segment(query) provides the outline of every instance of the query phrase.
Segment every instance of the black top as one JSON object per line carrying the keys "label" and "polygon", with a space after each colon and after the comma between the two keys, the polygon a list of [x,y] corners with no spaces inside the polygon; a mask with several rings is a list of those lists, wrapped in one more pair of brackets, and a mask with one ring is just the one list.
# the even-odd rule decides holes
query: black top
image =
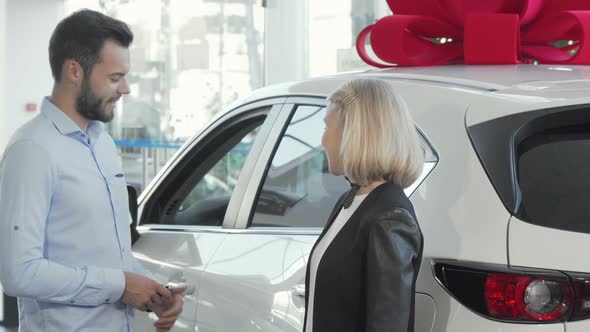
{"label": "black top", "polygon": [[[313,332],[353,331],[378,332],[382,331],[395,332],[410,332],[414,330],[415,285],[422,257],[423,237],[416,219],[413,206],[400,186],[392,183],[385,183],[374,189],[360,205],[330,244],[323,255],[318,266],[314,293]],[[340,211],[343,197],[336,205],[318,241],[322,238]],[[306,290],[310,290],[309,283],[310,260],[309,258],[306,277]],[[311,251],[310,258],[315,249],[317,241]],[[306,309],[309,300],[306,293]],[[304,331],[308,330],[304,324]]]}

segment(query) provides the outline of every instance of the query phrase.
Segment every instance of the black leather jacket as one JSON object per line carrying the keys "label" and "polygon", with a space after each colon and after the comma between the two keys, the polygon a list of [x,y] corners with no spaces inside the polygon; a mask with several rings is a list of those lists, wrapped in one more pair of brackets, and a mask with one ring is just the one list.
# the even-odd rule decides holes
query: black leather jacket
{"label": "black leather jacket", "polygon": [[[357,209],[326,250],[318,266],[314,296],[313,332],[383,332],[403,332],[414,331],[414,319],[415,285],[422,257],[423,237],[416,219],[413,207],[400,186],[392,183],[385,183],[372,191]],[[342,197],[336,205],[320,238],[325,234],[326,230],[330,227],[341,207]],[[309,290],[309,263],[308,263],[305,289]],[[306,294],[306,309],[309,300]],[[310,331],[305,324],[304,331]]]}

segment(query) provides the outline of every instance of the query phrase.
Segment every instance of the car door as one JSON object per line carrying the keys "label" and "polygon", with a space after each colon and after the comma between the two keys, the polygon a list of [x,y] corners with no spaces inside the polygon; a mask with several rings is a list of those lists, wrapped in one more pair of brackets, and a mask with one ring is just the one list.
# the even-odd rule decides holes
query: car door
{"label": "car door", "polygon": [[321,143],[324,126],[323,120],[325,113],[324,99],[303,99],[295,104],[286,104],[269,137],[252,176],[237,218],[236,229],[224,239],[202,276],[198,308],[197,329],[202,332],[223,331],[301,331],[305,307],[304,299],[305,293],[304,282],[307,257],[337,199],[349,187],[344,179],[329,175]]}
{"label": "car door", "polygon": [[[137,229],[139,237],[133,246],[134,255],[146,269],[161,283],[186,283],[194,287],[194,291],[188,291],[184,296],[184,309],[172,331],[194,331],[202,272],[230,230],[234,227],[237,213],[250,177],[255,168],[257,159],[280,111],[284,99],[272,99],[243,106],[228,113],[217,120],[178,152],[142,195],[139,200]],[[135,331],[153,331],[153,322],[157,319],[155,314],[139,312],[135,318]]]}
{"label": "car door", "polygon": [[[337,200],[350,187],[344,178],[330,175],[321,142],[324,129],[325,99],[321,98],[290,97],[281,112],[258,160],[256,169],[252,174],[238,214],[235,230],[226,236],[203,273],[201,280],[196,328],[201,332],[224,331],[284,331],[302,331],[305,310],[305,272],[309,254]],[[416,304],[424,305],[424,309],[417,310],[417,320],[423,318],[431,323],[419,325],[420,331],[430,331],[434,306],[431,299],[419,293]],[[437,157],[425,139],[424,146],[427,155],[423,174],[413,185],[406,189],[408,196],[412,193],[435,166]]]}

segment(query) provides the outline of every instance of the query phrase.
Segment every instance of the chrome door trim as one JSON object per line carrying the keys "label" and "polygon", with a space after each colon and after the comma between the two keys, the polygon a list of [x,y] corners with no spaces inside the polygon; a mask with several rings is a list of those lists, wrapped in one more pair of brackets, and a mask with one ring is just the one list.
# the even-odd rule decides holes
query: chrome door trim
{"label": "chrome door trim", "polygon": [[256,175],[258,171],[256,167],[257,161],[263,153],[269,139],[273,140],[273,134],[276,123],[282,121],[281,117],[284,104],[273,105],[267,116],[247,157],[229,202],[223,221],[222,228],[234,228],[237,222],[239,215],[239,211],[243,203],[247,196],[247,192],[249,184]]}
{"label": "chrome door trim", "polygon": [[411,198],[411,196],[419,187],[422,183],[434,169],[436,167],[437,163],[438,162],[425,162],[423,168],[423,170],[421,174],[418,178],[412,185],[405,189],[404,190],[405,193],[408,198]]}
{"label": "chrome door trim", "polygon": [[252,166],[253,170],[250,174],[245,190],[243,193],[240,206],[235,219],[234,228],[244,229],[247,226],[254,203],[262,180],[266,173],[266,168],[271,157],[283,132],[287,122],[291,115],[294,104],[285,103],[282,108],[269,134],[266,138],[265,143],[256,161]]}
{"label": "chrome door trim", "polygon": [[309,106],[326,107],[327,105],[327,96],[325,97],[317,97],[295,96],[291,96],[286,99],[285,103],[291,104],[295,104],[298,106]]}
{"label": "chrome door trim", "polygon": [[267,227],[254,227],[247,229],[236,229],[204,226],[182,225],[169,225],[147,224],[136,227],[139,233],[166,233],[173,232],[196,233],[208,233],[231,234],[246,234],[269,235],[312,235],[319,236],[323,229],[319,227],[300,228],[292,227],[279,228]]}

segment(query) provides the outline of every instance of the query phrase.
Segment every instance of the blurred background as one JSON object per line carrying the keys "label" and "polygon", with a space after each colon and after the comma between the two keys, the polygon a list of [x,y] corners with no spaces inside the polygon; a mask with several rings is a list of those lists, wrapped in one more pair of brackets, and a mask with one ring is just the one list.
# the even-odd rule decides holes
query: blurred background
{"label": "blurred background", "polygon": [[106,128],[117,141],[126,177],[140,191],[184,142],[195,134],[217,114],[225,110],[255,89],[268,85],[331,73],[363,69],[367,66],[359,59],[354,48],[355,37],[361,29],[383,16],[391,14],[384,0],[326,0],[322,1],[300,0],[0,0],[0,88],[0,126],[0,152],[13,131],[39,111],[41,98],[50,93],[52,82],[47,57],[48,40],[57,22],[71,13],[82,8],[94,9],[127,22],[136,36],[131,48],[130,94],[119,104],[115,119]]}

